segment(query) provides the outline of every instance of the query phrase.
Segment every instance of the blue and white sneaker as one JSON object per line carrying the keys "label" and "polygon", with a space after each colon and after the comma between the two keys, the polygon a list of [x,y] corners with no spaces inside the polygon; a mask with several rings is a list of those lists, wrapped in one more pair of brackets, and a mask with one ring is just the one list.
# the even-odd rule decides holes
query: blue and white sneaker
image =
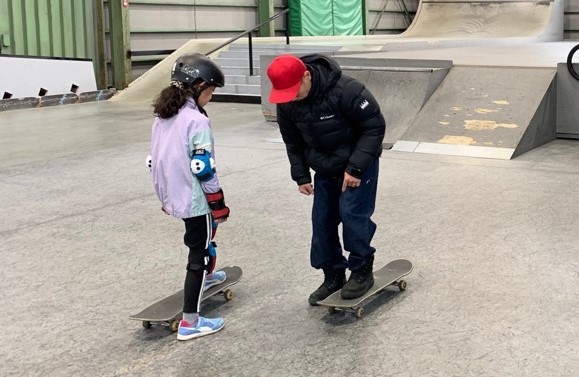
{"label": "blue and white sneaker", "polygon": [[224,322],[223,318],[213,318],[211,319],[199,316],[197,322],[197,323],[193,326],[183,320],[180,321],[178,329],[177,340],[187,340],[211,334],[216,332],[220,330],[224,327]]}
{"label": "blue and white sneaker", "polygon": [[204,291],[216,285],[218,285],[222,283],[226,280],[226,273],[223,271],[215,271],[212,273],[207,275],[205,279]]}

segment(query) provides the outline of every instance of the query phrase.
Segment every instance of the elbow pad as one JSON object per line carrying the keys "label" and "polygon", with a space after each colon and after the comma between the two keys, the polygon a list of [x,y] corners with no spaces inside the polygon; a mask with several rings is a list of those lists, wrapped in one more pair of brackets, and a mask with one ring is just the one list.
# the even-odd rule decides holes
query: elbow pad
{"label": "elbow pad", "polygon": [[209,181],[214,177],[215,171],[214,166],[214,162],[209,151],[202,149],[198,149],[193,151],[193,155],[191,163],[191,168],[192,172],[200,181],[205,182]]}
{"label": "elbow pad", "polygon": [[146,160],[146,164],[150,171],[152,168],[152,156],[150,155],[148,155]]}

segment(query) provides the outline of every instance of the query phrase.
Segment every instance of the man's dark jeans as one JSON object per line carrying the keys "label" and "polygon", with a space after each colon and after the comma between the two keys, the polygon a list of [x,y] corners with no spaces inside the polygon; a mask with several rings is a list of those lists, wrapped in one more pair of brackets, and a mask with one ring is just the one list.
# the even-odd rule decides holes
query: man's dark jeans
{"label": "man's dark jeans", "polygon": [[[360,187],[356,188],[348,188],[342,193],[343,176],[332,178],[323,177],[318,174],[314,175],[314,196],[312,214],[312,220],[313,232],[311,248],[311,263],[314,268],[358,269],[366,258],[373,254],[375,250],[370,244],[376,230],[376,225],[371,219],[375,206],[379,166],[379,161],[377,158],[370,166],[362,177]],[[337,227],[342,223],[344,249],[350,253],[348,259],[344,258]]]}

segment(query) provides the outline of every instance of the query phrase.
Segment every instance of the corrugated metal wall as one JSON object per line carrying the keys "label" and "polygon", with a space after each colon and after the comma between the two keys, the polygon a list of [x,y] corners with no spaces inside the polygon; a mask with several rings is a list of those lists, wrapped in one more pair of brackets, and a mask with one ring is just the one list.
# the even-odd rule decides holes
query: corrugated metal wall
{"label": "corrugated metal wall", "polygon": [[92,58],[94,54],[94,40],[93,9],[91,0],[0,0],[0,34],[2,35],[1,52],[7,54],[35,56],[79,58]]}

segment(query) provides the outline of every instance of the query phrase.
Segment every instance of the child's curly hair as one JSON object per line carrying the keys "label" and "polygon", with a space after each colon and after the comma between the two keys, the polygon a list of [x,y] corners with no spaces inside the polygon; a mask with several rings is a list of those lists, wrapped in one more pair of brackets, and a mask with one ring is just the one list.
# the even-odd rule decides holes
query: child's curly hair
{"label": "child's curly hair", "polygon": [[182,83],[178,82],[172,82],[169,86],[162,90],[153,102],[154,114],[163,119],[169,119],[176,115],[186,102],[188,98],[193,97],[193,91],[188,87],[184,87]]}

